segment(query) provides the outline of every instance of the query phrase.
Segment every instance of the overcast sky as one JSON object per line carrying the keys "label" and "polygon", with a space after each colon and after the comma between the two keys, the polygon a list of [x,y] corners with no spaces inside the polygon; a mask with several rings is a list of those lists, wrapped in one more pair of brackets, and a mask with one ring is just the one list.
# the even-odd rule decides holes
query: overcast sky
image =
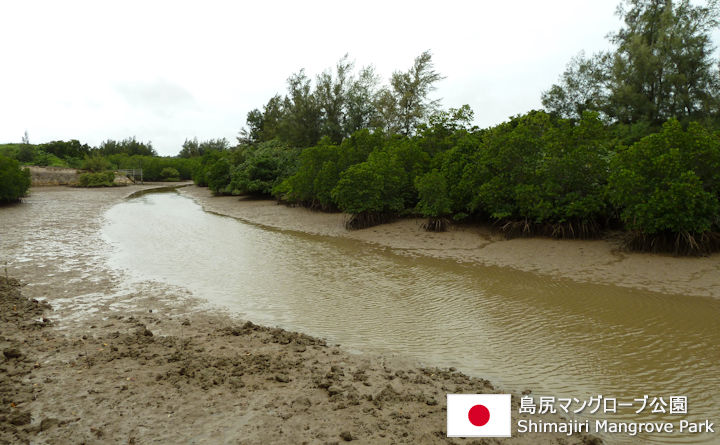
{"label": "overcast sky", "polygon": [[27,129],[31,143],[73,138],[95,146],[105,139],[120,139],[130,136],[152,143],[160,155],[176,155],[186,138],[228,138],[233,143],[251,108],[261,108],[274,93],[284,93],[288,76],[303,67],[312,78],[348,53],[358,66],[373,64],[385,83],[394,70],[407,70],[420,52],[431,49],[436,70],[445,76],[434,93],[446,108],[469,104],[475,112],[476,123],[482,127],[499,123],[511,116],[540,106],[540,93],[556,81],[570,58],[582,50],[589,54],[609,47],[605,35],[618,28],[620,21],[614,14],[617,0],[415,1],[370,1],[356,2],[322,1],[188,2],[116,1],[22,1],[0,2],[0,38],[3,64],[0,74],[0,142],[19,142]]}

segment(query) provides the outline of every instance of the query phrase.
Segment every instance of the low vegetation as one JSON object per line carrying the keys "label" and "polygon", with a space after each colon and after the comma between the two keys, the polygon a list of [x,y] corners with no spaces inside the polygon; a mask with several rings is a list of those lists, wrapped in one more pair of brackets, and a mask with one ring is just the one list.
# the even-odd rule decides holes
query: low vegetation
{"label": "low vegetation", "polygon": [[356,70],[346,56],[334,68],[317,76],[314,83],[302,70],[288,78],[287,94],[273,96],[263,108],[251,111],[237,146],[210,151],[195,150],[201,160],[193,179],[218,194],[258,194],[324,211],[343,211],[349,214],[348,229],[364,228],[400,216],[420,215],[427,218],[426,230],[444,231],[452,221],[488,221],[509,237],[540,235],[558,238],[594,238],[609,228],[625,228],[628,248],[698,255],[720,249],[720,81],[710,36],[719,19],[714,3],[700,4],[627,0],[619,9],[624,25],[609,37],[615,49],[587,58],[582,54],[572,60],[558,82],[542,95],[545,110],[531,111],[489,129],[471,127],[473,112],[468,106],[444,111],[429,96],[441,75],[435,71],[429,51],[420,55],[406,72],[395,72],[386,86],[381,86],[371,66]]}
{"label": "low vegetation", "polygon": [[19,162],[13,159],[0,155],[0,204],[5,204],[19,201],[21,197],[25,196],[30,186],[30,172],[26,169],[21,169]]}
{"label": "low vegetation", "polygon": [[116,185],[114,181],[115,175],[113,171],[105,171],[103,172],[92,172],[80,174],[78,180],[78,185],[81,187],[111,187]]}
{"label": "low vegetation", "polygon": [[138,141],[134,138],[128,138],[121,141],[106,140],[97,147],[91,147],[76,140],[66,141],[57,141],[41,144],[22,143],[18,144],[0,144],[0,155],[17,160],[22,165],[31,165],[74,168],[96,173],[108,170],[129,169],[142,169],[144,181],[175,181],[191,179],[198,163],[197,159],[185,157],[159,157],[150,143]]}
{"label": "low vegetation", "polygon": [[[613,49],[587,58],[582,54],[571,60],[558,82],[541,95],[545,110],[533,110],[485,130],[472,126],[473,113],[468,105],[444,111],[431,96],[436,83],[443,78],[434,68],[431,52],[421,53],[406,71],[396,71],[384,86],[371,66],[357,69],[347,56],[312,80],[302,69],[288,78],[286,95],[275,95],[260,109],[251,110],[235,147],[224,139],[186,140],[177,158],[158,157],[151,145],[131,139],[105,142],[95,149],[75,141],[0,146],[0,154],[31,164],[80,166],[92,170],[142,168],[145,180],[178,180],[192,178],[198,186],[207,186],[216,195],[259,195],[318,210],[348,212],[347,229],[359,229],[404,216],[424,216],[427,231],[445,231],[452,221],[482,221],[492,223],[508,237],[541,235],[557,238],[594,238],[610,228],[626,230],[628,248],[699,255],[720,249],[720,75],[710,35],[718,24],[716,2],[625,0],[618,10],[624,24],[610,36]],[[87,176],[88,183],[101,183],[101,177]]]}

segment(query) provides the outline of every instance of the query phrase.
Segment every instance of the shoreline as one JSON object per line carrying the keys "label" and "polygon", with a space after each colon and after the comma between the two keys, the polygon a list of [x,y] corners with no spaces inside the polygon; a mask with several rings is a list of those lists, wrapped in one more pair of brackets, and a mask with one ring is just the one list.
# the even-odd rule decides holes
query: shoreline
{"label": "shoreline", "polygon": [[519,238],[508,240],[493,231],[489,227],[454,225],[446,233],[427,232],[419,226],[425,219],[403,219],[390,223],[355,231],[347,231],[342,224],[346,216],[341,213],[322,213],[299,207],[288,207],[271,200],[262,200],[231,196],[213,196],[208,189],[192,185],[178,190],[181,195],[191,198],[205,210],[266,228],[324,236],[352,239],[387,248],[400,254],[412,256],[425,256],[487,266],[507,267],[526,272],[559,277],[576,281],[620,286],[668,294],[720,298],[720,254],[703,257],[678,257],[659,254],[626,252],[621,250],[619,240],[610,238],[597,240],[560,240],[545,238]]}
{"label": "shoreline", "polygon": [[[99,235],[104,210],[129,196],[127,188],[86,190],[60,187],[36,190],[26,203],[0,212],[0,222],[8,228],[8,238],[22,241],[0,244],[0,253],[12,259],[8,273],[28,284],[21,289],[13,282],[0,282],[0,358],[2,398],[9,401],[0,408],[0,443],[144,443],[151,442],[268,443],[465,443],[445,436],[445,393],[499,392],[488,381],[449,369],[423,368],[400,357],[349,353],[340,346],[304,334],[243,322],[223,311],[201,308],[201,296],[154,281],[127,284],[121,271],[108,270],[102,250],[109,248]],[[601,443],[586,435],[524,434],[500,442],[518,444],[553,443],[582,444]],[[154,187],[131,186],[133,192]],[[535,416],[549,421],[555,417]]]}

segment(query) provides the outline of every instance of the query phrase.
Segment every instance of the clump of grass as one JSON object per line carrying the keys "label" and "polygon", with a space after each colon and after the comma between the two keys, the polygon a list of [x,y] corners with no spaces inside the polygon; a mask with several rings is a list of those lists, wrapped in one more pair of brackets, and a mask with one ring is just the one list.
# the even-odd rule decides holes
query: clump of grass
{"label": "clump of grass", "polygon": [[114,181],[115,175],[113,171],[103,171],[105,172],[89,173],[84,173],[79,176],[79,187],[111,187],[115,185]]}

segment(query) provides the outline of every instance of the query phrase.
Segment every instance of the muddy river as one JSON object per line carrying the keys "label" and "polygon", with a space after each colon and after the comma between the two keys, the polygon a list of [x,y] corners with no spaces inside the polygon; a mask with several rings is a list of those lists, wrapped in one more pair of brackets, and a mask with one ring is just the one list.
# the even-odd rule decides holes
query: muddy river
{"label": "muddy river", "polygon": [[[113,246],[108,264],[132,281],[156,280],[191,290],[193,294],[248,319],[328,338],[352,350],[402,355],[428,365],[453,366],[469,374],[481,376],[511,391],[532,390],[535,397],[547,395],[584,401],[599,395],[634,405],[600,417],[616,421],[667,421],[716,419],[720,411],[720,347],[720,301],[710,298],[660,294],[607,285],[586,284],[512,270],[426,258],[411,258],[362,242],[265,229],[203,211],[193,200],[174,193],[155,193],[128,200],[107,210],[101,236]],[[670,396],[688,396],[688,416],[653,414],[649,405],[637,415],[645,395],[669,401]],[[645,437],[657,443],[713,441],[717,435],[694,436],[672,435]]]}
{"label": "muddy river", "polygon": [[[581,403],[599,395],[616,398],[621,403],[633,403],[633,407],[618,407],[618,413],[601,416],[613,421],[670,421],[711,419],[717,429],[720,413],[720,299],[662,294],[608,285],[586,284],[516,270],[399,254],[390,249],[354,240],[271,230],[203,211],[195,201],[175,193],[155,193],[119,202],[125,190],[35,189],[25,204],[0,209],[0,262],[8,261],[9,273],[29,283],[24,292],[31,297],[48,299],[63,318],[83,317],[86,313],[106,310],[108,300],[117,310],[138,296],[176,299],[180,306],[191,295],[205,300],[208,307],[226,309],[237,316],[326,338],[351,350],[403,357],[432,366],[455,367],[466,373],[488,379],[502,388],[516,393],[532,388],[532,395],[576,398]],[[689,415],[652,414],[650,405],[640,414],[635,414],[645,397],[687,396]],[[641,438],[644,443],[718,443],[719,434],[689,436],[677,434]],[[625,435],[611,435],[608,443],[623,442]]]}

